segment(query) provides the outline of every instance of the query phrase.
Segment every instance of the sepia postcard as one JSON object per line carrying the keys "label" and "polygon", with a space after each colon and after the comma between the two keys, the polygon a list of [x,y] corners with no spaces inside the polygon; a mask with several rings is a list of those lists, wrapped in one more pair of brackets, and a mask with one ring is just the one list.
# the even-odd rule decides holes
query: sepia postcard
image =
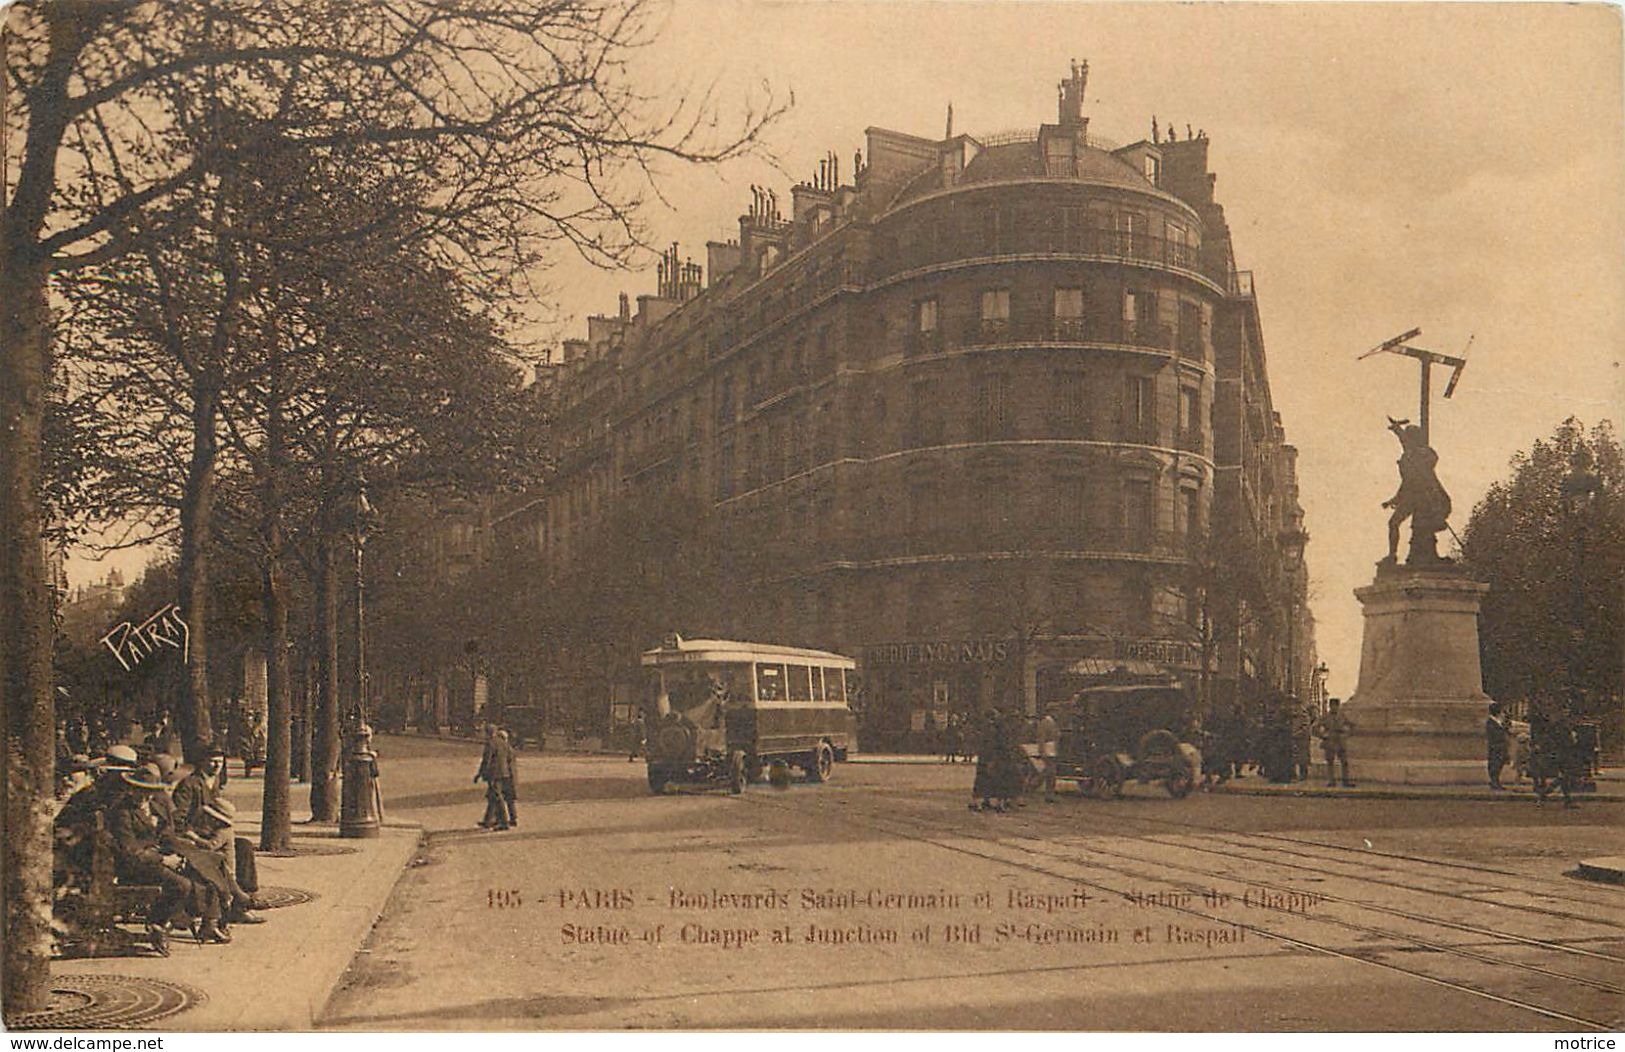
{"label": "sepia postcard", "polygon": [[768,0],[21,0],[0,6],[0,464],[5,1028],[14,1032],[250,1033],[994,1032],[1554,1034],[1573,1049],[1625,1025],[1625,462],[1618,433],[1625,326],[1625,110],[1620,8],[1603,4],[776,2]]}

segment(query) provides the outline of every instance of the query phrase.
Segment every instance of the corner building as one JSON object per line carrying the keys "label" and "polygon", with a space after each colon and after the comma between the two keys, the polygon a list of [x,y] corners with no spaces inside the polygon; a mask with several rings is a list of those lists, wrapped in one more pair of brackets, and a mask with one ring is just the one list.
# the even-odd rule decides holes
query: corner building
{"label": "corner building", "polygon": [[[1203,137],[1116,147],[1092,136],[1082,110],[1087,64],[1061,82],[1056,123],[979,138],[948,129],[940,140],[872,128],[846,179],[834,154],[792,192],[785,212],[772,192],[757,189],[733,240],[708,244],[705,268],[671,250],[661,262],[658,292],[589,322],[587,340],[569,341],[550,375],[561,451],[558,474],[545,490],[495,510],[489,523],[498,547],[533,546],[550,566],[568,566],[614,509],[696,509],[693,545],[715,569],[692,623],[641,626],[648,636],[604,641],[631,676],[637,651],[670,630],[834,649],[860,659],[865,749],[924,748],[928,715],[1018,703],[1029,713],[1052,693],[1053,676],[1122,667],[1174,673],[1210,698],[1240,697],[1243,678],[1263,678],[1280,641],[1243,639],[1244,611],[1231,602],[1228,625],[1201,644],[1192,553],[1222,505],[1266,548],[1295,512],[1295,486],[1266,484],[1258,474],[1291,465],[1268,395],[1249,276],[1237,273]],[[585,697],[630,702],[632,681],[590,685],[565,661],[555,664],[543,704],[571,706]],[[654,593],[664,586],[657,568],[642,579]],[[1234,434],[1215,436],[1215,410]],[[1234,463],[1215,461],[1221,443]]]}

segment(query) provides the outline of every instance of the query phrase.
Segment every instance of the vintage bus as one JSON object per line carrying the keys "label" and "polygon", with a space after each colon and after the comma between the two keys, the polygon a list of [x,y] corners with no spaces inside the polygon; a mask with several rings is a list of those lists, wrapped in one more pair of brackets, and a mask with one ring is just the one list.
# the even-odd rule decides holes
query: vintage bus
{"label": "vintage bus", "polygon": [[713,639],[687,640],[674,636],[640,658],[648,676],[646,689],[648,781],[652,792],[660,793],[667,784],[680,781],[726,782],[733,793],[761,777],[765,768],[776,760],[801,769],[810,782],[828,781],[837,760],[844,760],[856,744],[854,717],[848,702],[848,677],[857,666],[854,660],[834,653],[793,647]]}

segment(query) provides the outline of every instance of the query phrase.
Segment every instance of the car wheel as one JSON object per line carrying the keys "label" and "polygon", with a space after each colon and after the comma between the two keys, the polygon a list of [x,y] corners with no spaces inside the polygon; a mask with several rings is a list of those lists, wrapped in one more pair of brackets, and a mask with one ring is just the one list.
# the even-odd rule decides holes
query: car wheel
{"label": "car wheel", "polygon": [[1123,775],[1115,759],[1109,756],[1099,758],[1091,767],[1089,789],[1090,795],[1096,799],[1102,800],[1111,799],[1121,795]]}
{"label": "car wheel", "polygon": [[664,791],[668,780],[664,772],[651,768],[648,772],[648,783],[651,793],[658,795]]}
{"label": "car wheel", "polygon": [[746,783],[746,761],[742,751],[734,750],[729,756],[729,791],[733,794],[741,794]]}
{"label": "car wheel", "polygon": [[811,764],[807,771],[808,779],[816,784],[826,782],[833,776],[834,757],[832,748],[826,743],[820,743],[814,753]]}
{"label": "car wheel", "polygon": [[1179,799],[1188,796],[1194,787],[1195,781],[1193,773],[1189,767],[1181,767],[1164,780],[1164,787],[1172,798]]}

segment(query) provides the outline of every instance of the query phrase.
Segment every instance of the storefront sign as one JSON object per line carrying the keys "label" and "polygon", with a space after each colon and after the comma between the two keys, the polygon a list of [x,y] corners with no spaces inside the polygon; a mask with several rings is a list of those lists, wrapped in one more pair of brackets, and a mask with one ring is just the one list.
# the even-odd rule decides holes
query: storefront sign
{"label": "storefront sign", "polygon": [[1003,640],[967,640],[913,643],[894,643],[872,646],[865,650],[865,665],[882,665],[968,664],[975,663],[1006,662],[1010,655],[1010,644]]}
{"label": "storefront sign", "polygon": [[1114,657],[1125,660],[1141,660],[1165,666],[1192,669],[1199,668],[1201,663],[1201,649],[1196,644],[1174,640],[1116,640],[1114,647]]}

